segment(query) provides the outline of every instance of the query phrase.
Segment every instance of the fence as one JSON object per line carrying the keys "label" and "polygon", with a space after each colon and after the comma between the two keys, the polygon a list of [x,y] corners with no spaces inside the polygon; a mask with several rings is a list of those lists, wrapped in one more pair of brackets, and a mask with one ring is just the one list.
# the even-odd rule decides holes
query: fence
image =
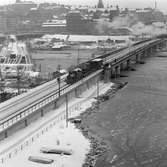
{"label": "fence", "polygon": [[[0,132],[1,132],[8,128],[12,126],[26,117],[31,114],[37,111],[48,104],[55,101],[55,100],[59,98],[58,91],[58,89],[56,92],[52,92],[47,96],[46,96],[41,99],[41,98],[30,105],[28,106],[24,106],[24,108],[8,116],[1,121],[0,126]],[[81,85],[85,82],[89,80],[91,80],[95,77],[99,75],[102,71],[103,70],[98,70],[98,71],[85,78],[84,78],[76,83],[70,86],[71,87],[67,86],[63,87],[60,92],[60,95],[66,94],[70,92]],[[14,101],[11,106],[13,107],[19,104],[15,104]],[[54,85],[54,81],[53,83],[49,86],[53,86]],[[4,112],[4,110],[0,111],[3,112]],[[11,109],[11,108],[12,107],[8,108]],[[12,109],[13,111],[13,108]]]}
{"label": "fence", "polygon": [[[45,134],[48,130],[52,128],[62,121],[64,121],[66,118],[66,110],[64,110],[50,120],[44,125],[39,129],[38,129],[37,133],[36,130],[33,135],[27,139],[23,139],[23,141],[19,141],[22,143],[15,146],[9,151],[8,151],[2,155],[0,155],[0,164],[3,164],[8,160],[16,156],[17,156],[18,153],[25,149],[25,148],[29,146],[41,136]],[[70,116],[75,112],[80,111],[82,108],[82,102],[77,103],[69,107],[68,111],[68,115]]]}

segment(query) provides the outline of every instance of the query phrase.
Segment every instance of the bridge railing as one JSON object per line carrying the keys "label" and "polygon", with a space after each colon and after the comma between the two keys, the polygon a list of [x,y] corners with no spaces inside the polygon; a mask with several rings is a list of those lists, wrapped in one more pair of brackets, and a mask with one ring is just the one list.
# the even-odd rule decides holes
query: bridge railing
{"label": "bridge railing", "polygon": [[[50,94],[46,96],[42,99],[40,99],[29,106],[26,107],[13,114],[12,114],[4,119],[1,120],[0,127],[0,133],[7,129],[18,122],[25,119],[28,116],[32,114],[38,110],[42,109],[43,107],[55,101],[59,98],[59,94],[58,89],[57,91]],[[98,70],[98,71],[94,73],[89,76],[84,78],[78,82],[70,86],[69,85],[64,87],[65,88],[61,88],[60,92],[61,96],[62,96],[66,94],[76,88],[80,85],[89,80],[93,77],[94,77],[98,75],[102,72],[102,70]]]}
{"label": "bridge railing", "polygon": [[[2,132],[18,122],[25,119],[28,116],[41,109],[48,104],[53,102],[57,100],[59,98],[58,93],[59,93],[58,90],[55,91],[46,95],[41,99],[39,99],[31,104],[23,108],[16,112],[11,114],[4,118],[0,120],[0,132]],[[155,45],[159,42],[161,42],[161,40],[153,40],[155,41],[148,42],[145,44],[140,45],[140,47],[135,46],[133,50],[131,50],[131,52],[127,49],[123,56],[120,52],[120,57],[117,58],[121,58],[120,61],[123,61],[121,60],[129,57],[127,56],[131,56],[130,53],[138,52],[139,52],[143,49],[146,49],[150,47],[150,45]],[[69,87],[69,86],[62,88],[60,91],[61,96],[71,91],[76,88],[83,83],[95,76],[100,74],[102,70],[100,70],[96,72],[74,84]],[[106,61],[114,61],[113,57],[112,56],[108,56],[108,60]],[[13,106],[12,106],[8,108],[11,109],[12,109]],[[118,61],[117,63],[119,63]]]}
{"label": "bridge railing", "polygon": [[[113,55],[108,55],[110,56],[106,57],[105,61],[106,63],[113,62],[113,64],[119,64],[119,62],[124,60],[125,59],[129,58],[133,55],[138,53],[145,49],[149,48],[151,44],[152,45],[155,45],[161,41],[162,40],[157,39],[156,40],[150,41],[146,43],[135,46],[132,48],[131,47],[126,49],[126,50],[119,52],[121,53],[116,53],[120,55],[118,56],[113,57]],[[116,63],[115,61],[116,58]]]}
{"label": "bridge railing", "polygon": [[[9,160],[14,157],[19,153],[35,142],[39,137],[43,135],[58,124],[66,120],[66,110],[63,110],[63,111],[59,113],[55,116],[49,120],[41,126],[39,127],[41,128],[36,129],[32,132],[26,136],[13,146],[12,145],[8,151],[8,149],[1,152],[0,153],[0,164],[3,164]],[[71,116],[74,114],[74,115],[82,111],[82,102],[83,101],[77,103],[69,107],[68,113],[70,117]]]}

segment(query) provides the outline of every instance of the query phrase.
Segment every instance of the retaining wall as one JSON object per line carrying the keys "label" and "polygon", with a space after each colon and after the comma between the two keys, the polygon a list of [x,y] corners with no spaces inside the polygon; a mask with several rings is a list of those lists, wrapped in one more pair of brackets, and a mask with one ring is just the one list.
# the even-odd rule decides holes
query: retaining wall
{"label": "retaining wall", "polygon": [[24,128],[29,125],[33,122],[42,117],[46,115],[47,113],[56,108],[58,108],[66,103],[66,96],[68,96],[68,101],[72,100],[73,98],[78,97],[85,91],[90,88],[97,83],[97,80],[99,80],[101,73],[97,73],[99,74],[94,76],[95,77],[90,78],[87,80],[83,80],[78,86],[71,89],[66,93],[60,96],[60,98],[53,101],[46,105],[41,108],[40,108],[34,112],[33,112],[25,117],[26,118],[21,119],[14,124],[8,128],[1,132],[0,133],[0,140],[2,140],[7,137],[10,136],[17,131]]}

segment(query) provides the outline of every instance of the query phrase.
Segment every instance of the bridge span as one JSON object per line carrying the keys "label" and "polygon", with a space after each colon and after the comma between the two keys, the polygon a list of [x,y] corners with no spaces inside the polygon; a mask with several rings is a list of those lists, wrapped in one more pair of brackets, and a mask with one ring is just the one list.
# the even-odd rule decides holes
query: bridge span
{"label": "bridge span", "polygon": [[[34,120],[38,118],[43,117],[48,110],[52,108],[57,108],[61,104],[65,103],[66,99],[72,99],[72,97],[77,97],[84,91],[89,88],[93,85],[97,84],[101,77],[103,69],[101,69],[93,73],[72,85],[67,85],[63,78],[60,84],[61,86],[59,91],[59,86],[56,79],[44,84],[29,91],[28,92],[15,97],[5,102],[0,104],[0,140],[4,139],[13,133],[17,130],[23,128],[27,126]],[[114,54],[112,53],[108,53],[102,56],[103,62],[105,64],[109,63],[110,68],[105,69],[104,73],[104,81],[108,82],[112,76],[119,77],[122,70],[128,69],[131,67],[131,63],[140,63],[142,59],[148,56],[160,49],[166,46],[167,39],[152,39],[152,40],[144,42],[122,50]]]}

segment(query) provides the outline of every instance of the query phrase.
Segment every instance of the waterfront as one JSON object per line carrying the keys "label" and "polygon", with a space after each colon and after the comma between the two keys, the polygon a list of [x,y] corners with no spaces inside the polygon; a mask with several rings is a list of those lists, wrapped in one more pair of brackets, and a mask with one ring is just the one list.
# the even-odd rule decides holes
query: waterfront
{"label": "waterfront", "polygon": [[[112,51],[116,49],[118,47],[125,47],[129,41],[130,40],[130,36],[89,36],[81,35],[83,36],[75,35],[71,35],[68,41],[77,43],[77,44],[74,48],[57,51],[42,50],[38,50],[31,53],[33,59],[34,59],[36,67],[37,70],[42,72],[43,73],[47,72],[45,73],[56,71],[57,68],[60,64],[62,69],[66,69],[70,67],[70,66],[74,66],[89,60],[94,57],[97,57],[107,52],[108,51]],[[121,41],[121,43],[110,44],[109,46],[111,47],[107,48],[98,48],[98,41],[105,41],[108,39],[115,41]],[[67,36],[68,35],[60,35],[56,34],[58,35],[46,35],[41,38],[42,39],[51,40],[51,37],[56,39],[60,39],[65,40]],[[80,42],[87,42],[85,41],[94,42],[95,47],[89,44],[83,43],[85,44],[80,44]],[[104,45],[105,47],[105,42]]]}
{"label": "waterfront", "polygon": [[[163,165],[166,161],[166,156],[165,151],[167,138],[166,134],[167,124],[166,125],[167,115],[166,99],[167,93],[167,85],[166,78],[167,74],[166,67],[167,59],[166,52],[163,52],[156,54],[149,58],[147,58],[146,63],[134,66],[137,71],[125,72],[123,73],[129,77],[118,78],[116,82],[128,82],[128,85],[121,90],[117,92],[115,96],[108,101],[104,102],[100,104],[100,109],[94,112],[87,117],[82,118],[84,124],[89,132],[96,136],[100,137],[108,146],[109,151],[104,155],[97,160],[95,167],[109,167],[113,161],[113,156],[117,157],[117,161],[113,165],[123,167],[136,166],[137,160],[139,160],[138,164],[139,163],[146,165],[155,166]],[[132,148],[134,148],[135,152],[132,152]],[[138,156],[134,159],[135,154]]]}
{"label": "waterfront", "polygon": [[[87,35],[69,35],[68,43],[75,43],[75,47],[71,45],[72,49],[66,49],[58,51],[46,50],[33,50],[35,51],[31,53],[33,59],[34,59],[36,65],[36,69],[39,71],[40,69],[42,73],[46,73],[55,71],[57,68],[60,64],[62,69],[66,69],[70,67],[70,66],[74,66],[80,63],[82,63],[89,60],[94,57],[100,56],[108,51],[112,51],[118,48],[127,46],[128,43],[131,42],[132,36],[107,36]],[[66,39],[68,35],[64,35],[57,34],[53,35],[45,35],[38,40],[43,40],[50,41],[53,39],[57,39],[66,41]],[[107,43],[107,40],[111,40],[113,42],[111,43]],[[97,44],[100,40],[102,43],[102,45]]]}
{"label": "waterfront", "polygon": [[[1,82],[0,133],[0,166],[9,167],[21,166],[28,167],[54,166],[59,167],[160,167],[166,167],[167,161],[167,107],[166,103],[167,89],[167,49],[160,52],[163,47],[167,46],[167,15],[160,10],[164,3],[160,2],[138,3],[125,2],[127,4],[112,2],[108,3],[103,0],[99,0],[85,4],[81,2],[73,4],[73,0],[69,0],[69,4],[62,2],[42,2],[15,0],[17,2],[1,6],[0,20],[1,42],[2,51],[0,55],[1,68],[0,73]],[[70,149],[70,156],[65,155],[61,150],[57,156],[50,151],[53,147],[54,152],[61,147]],[[67,75],[60,76],[61,69],[69,71]],[[107,53],[108,50],[112,51],[126,46],[125,50],[118,50],[113,53]],[[13,92],[7,87],[17,88],[17,92]],[[89,60],[99,56],[103,59]],[[90,61],[82,65],[77,65],[88,60]],[[49,160],[52,164],[42,164]],[[26,43],[21,46],[18,41]],[[32,157],[35,161],[31,163]]]}
{"label": "waterfront", "polygon": [[91,49],[85,50],[85,49],[83,50],[73,50],[55,51],[51,52],[53,53],[42,52],[36,53],[32,53],[32,58],[35,59],[36,67],[37,65],[37,70],[39,70],[39,66],[41,65],[41,71],[42,73],[47,72],[52,72],[57,70],[58,65],[61,65],[61,68],[66,69],[71,66],[73,65],[73,66],[77,64],[79,60],[79,64],[80,63],[88,60],[93,56],[91,55],[97,51],[93,49],[89,50]]}

